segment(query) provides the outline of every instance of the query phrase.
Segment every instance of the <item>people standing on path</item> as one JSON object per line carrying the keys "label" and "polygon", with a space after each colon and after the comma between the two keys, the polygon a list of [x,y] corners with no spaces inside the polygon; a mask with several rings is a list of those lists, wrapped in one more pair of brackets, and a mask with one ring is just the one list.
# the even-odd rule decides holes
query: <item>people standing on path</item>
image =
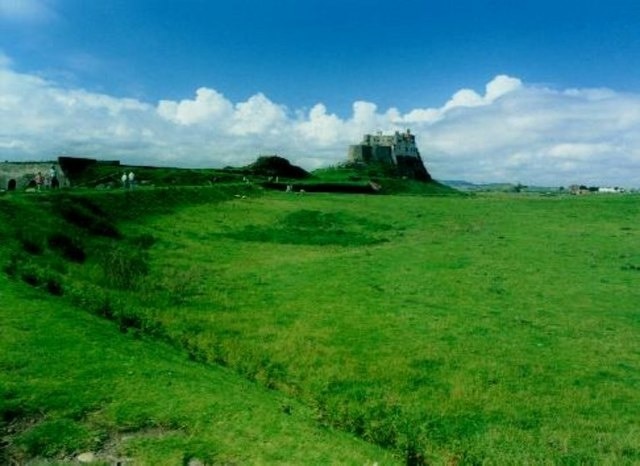
{"label": "people standing on path", "polygon": [[44,180],[43,176],[41,172],[38,172],[35,177],[35,179],[36,187],[37,191],[41,191],[42,183],[43,185]]}
{"label": "people standing on path", "polygon": [[135,176],[133,172],[131,171],[128,176],[129,189],[133,190],[134,188]]}
{"label": "people standing on path", "polygon": [[52,165],[49,171],[50,179],[50,185],[51,189],[57,189],[59,186],[59,181],[57,176],[57,172],[55,166]]}
{"label": "people standing on path", "polygon": [[123,172],[122,176],[121,177],[122,184],[124,189],[128,188],[127,187],[127,183],[128,179],[126,172]]}

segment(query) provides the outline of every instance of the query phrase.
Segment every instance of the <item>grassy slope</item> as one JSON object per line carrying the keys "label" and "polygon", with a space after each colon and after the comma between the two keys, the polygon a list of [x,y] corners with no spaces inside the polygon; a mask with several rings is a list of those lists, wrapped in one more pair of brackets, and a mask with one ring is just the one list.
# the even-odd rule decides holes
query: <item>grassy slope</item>
{"label": "grassy slope", "polygon": [[450,187],[433,181],[427,183],[409,179],[401,179],[396,176],[392,176],[384,173],[384,167],[366,167],[352,168],[339,167],[335,168],[328,168],[318,169],[312,172],[313,177],[304,183],[326,183],[355,185],[359,186],[366,185],[372,180],[381,187],[380,194],[405,194],[439,196],[464,196],[465,194]]}
{"label": "grassy slope", "polygon": [[170,337],[190,347],[197,357],[223,362],[244,375],[303,399],[328,421],[388,447],[419,452],[432,461],[552,462],[634,462],[640,458],[638,438],[640,354],[632,343],[638,340],[638,269],[640,262],[637,197],[566,198],[509,197],[449,198],[304,196],[273,195],[267,198],[185,209],[173,216],[171,224],[160,218],[141,228],[160,238],[152,253],[153,269],[168,276],[180,276],[194,286],[175,312],[175,305],[140,311],[166,328]]}
{"label": "grassy slope", "polygon": [[[171,216],[130,215],[128,211],[150,202],[129,196],[129,202],[102,196],[106,208],[113,205],[121,218],[137,219],[123,225],[127,238],[151,233],[157,240],[150,250],[150,275],[133,291],[99,288],[108,295],[113,312],[134,313],[142,323],[142,328],[187,349],[193,359],[220,362],[248,378],[294,396],[311,408],[319,419],[406,454],[412,461],[516,463],[536,462],[575,463],[587,462],[634,463],[640,458],[638,438],[640,354],[633,344],[639,333],[637,280],[640,266],[638,197],[544,198],[528,196],[480,196],[472,198],[441,198],[315,195],[299,196],[274,193],[265,196],[191,207],[175,205]],[[69,296],[86,294],[106,279],[96,254],[83,265],[69,267]]]}
{"label": "grassy slope", "polygon": [[[243,380],[229,370],[190,361],[184,352],[140,336],[139,332],[121,333],[112,323],[71,306],[65,299],[48,295],[2,274],[0,278],[0,410],[0,463],[21,462],[35,456],[63,459],[87,450],[97,452],[100,460],[110,464],[122,458],[130,458],[137,464],[185,464],[193,457],[210,464],[235,463],[364,464],[380,461],[386,464],[395,461],[388,453],[349,436],[316,426],[315,413],[292,400]],[[10,203],[1,198],[0,255],[4,264],[8,255],[19,248],[13,239],[20,214],[39,219],[32,237],[58,227],[56,220],[46,215],[27,198],[14,198]],[[44,267],[52,251],[45,250],[36,260]],[[67,264],[67,268],[83,270],[81,265]]]}

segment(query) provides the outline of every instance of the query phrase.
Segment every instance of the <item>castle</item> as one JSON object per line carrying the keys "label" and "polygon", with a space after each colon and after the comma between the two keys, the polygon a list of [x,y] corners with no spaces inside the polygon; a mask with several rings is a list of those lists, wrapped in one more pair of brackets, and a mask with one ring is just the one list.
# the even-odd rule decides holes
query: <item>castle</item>
{"label": "castle", "polygon": [[360,165],[379,164],[395,167],[398,175],[424,181],[432,181],[431,177],[424,165],[415,142],[415,136],[408,130],[404,133],[396,132],[392,135],[384,135],[380,133],[373,135],[368,134],[364,136],[363,141],[359,144],[349,146],[348,163]]}
{"label": "castle", "polygon": [[44,178],[48,178],[52,168],[55,172],[55,176],[59,187],[65,187],[69,185],[69,181],[58,161],[30,162],[6,162],[0,163],[0,191],[9,191],[22,190],[36,186],[36,177],[39,172]]}
{"label": "castle", "polygon": [[31,162],[0,162],[0,191],[21,191],[27,189],[36,187],[36,178],[39,173],[43,178],[45,187],[51,186],[51,174],[55,174],[55,187],[65,188],[71,186],[74,179],[88,168],[94,165],[105,165],[112,166],[116,169],[120,166],[120,162],[116,160],[108,161],[103,161],[89,158],[65,156],[58,156],[56,161]]}

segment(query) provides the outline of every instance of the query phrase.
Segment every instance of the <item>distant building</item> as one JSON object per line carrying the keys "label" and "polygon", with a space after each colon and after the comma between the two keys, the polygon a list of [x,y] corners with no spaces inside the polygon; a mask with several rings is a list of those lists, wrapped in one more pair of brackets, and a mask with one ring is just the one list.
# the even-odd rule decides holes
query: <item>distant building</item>
{"label": "distant building", "polygon": [[625,189],[618,187],[598,187],[594,186],[588,187],[584,185],[571,185],[569,188],[570,193],[577,195],[592,194],[596,193],[600,194],[605,193],[611,193],[620,194],[625,193]]}
{"label": "distant building", "polygon": [[27,188],[36,186],[36,176],[40,173],[43,178],[51,183],[50,176],[52,167],[55,173],[57,187],[63,187],[68,186],[69,182],[58,161],[30,162],[7,162],[0,162],[0,190],[12,191],[17,190],[23,190]]}
{"label": "distant building", "polygon": [[623,188],[615,187],[599,187],[598,189],[598,193],[615,193],[619,194],[620,193],[624,193],[624,189]]}
{"label": "distant building", "polygon": [[396,132],[392,135],[385,135],[381,133],[374,135],[366,134],[360,144],[350,145],[348,153],[348,163],[355,164],[380,164],[392,166],[396,168],[398,175],[425,181],[430,181],[431,177],[425,167],[416,144],[414,135],[408,130],[404,133]]}

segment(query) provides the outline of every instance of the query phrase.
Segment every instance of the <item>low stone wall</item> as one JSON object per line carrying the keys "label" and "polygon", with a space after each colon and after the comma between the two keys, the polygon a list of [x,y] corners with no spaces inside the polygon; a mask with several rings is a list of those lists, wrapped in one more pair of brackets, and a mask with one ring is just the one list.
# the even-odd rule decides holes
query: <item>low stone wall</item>
{"label": "low stone wall", "polygon": [[35,184],[36,175],[40,173],[45,180],[48,179],[51,167],[55,168],[60,187],[65,187],[69,185],[68,179],[57,162],[47,161],[49,162],[6,162],[0,163],[0,190],[23,190]]}

